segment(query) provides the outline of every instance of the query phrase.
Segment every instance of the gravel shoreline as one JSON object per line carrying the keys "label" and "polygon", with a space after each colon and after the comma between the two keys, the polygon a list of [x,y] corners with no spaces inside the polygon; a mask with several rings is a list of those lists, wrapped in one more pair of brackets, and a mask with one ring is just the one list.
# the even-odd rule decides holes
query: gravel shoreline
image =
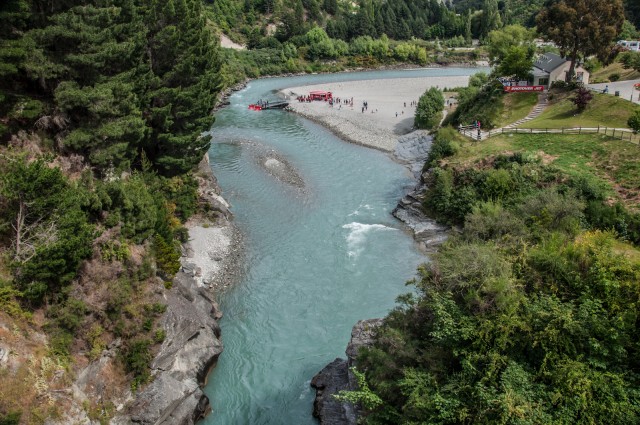
{"label": "gravel shoreline", "polygon": [[[346,141],[387,152],[395,152],[399,137],[414,131],[415,104],[423,93],[430,87],[447,88],[466,86],[469,80],[469,76],[442,76],[434,77],[400,78],[380,80],[364,80],[345,82],[336,82],[287,88],[280,91],[280,95],[289,100],[293,111],[311,120],[324,126]],[[334,97],[349,101],[348,105],[342,102],[330,106],[327,102],[298,102],[295,97],[308,94],[312,90],[332,91]],[[362,104],[367,101],[367,108]]]}

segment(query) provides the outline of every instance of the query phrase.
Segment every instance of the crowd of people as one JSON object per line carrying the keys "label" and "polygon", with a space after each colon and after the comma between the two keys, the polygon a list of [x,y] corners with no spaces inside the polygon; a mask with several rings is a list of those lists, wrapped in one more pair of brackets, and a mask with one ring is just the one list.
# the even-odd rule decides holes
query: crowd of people
{"label": "crowd of people", "polygon": [[[325,99],[331,108],[337,106],[339,110],[344,106],[354,107],[354,98],[329,97],[328,99]],[[301,95],[296,97],[296,100],[301,103],[309,103],[315,100],[320,100],[315,98],[310,95]],[[361,107],[361,113],[364,113],[369,110],[369,103],[367,100],[363,100]],[[408,103],[410,107],[416,108],[418,103],[416,100],[412,100],[409,102],[403,102],[403,108],[408,108],[407,107]],[[399,112],[395,112],[395,116],[404,115],[404,109]],[[371,108],[371,113],[377,113],[379,109],[375,109]],[[453,104],[453,101],[447,103]]]}

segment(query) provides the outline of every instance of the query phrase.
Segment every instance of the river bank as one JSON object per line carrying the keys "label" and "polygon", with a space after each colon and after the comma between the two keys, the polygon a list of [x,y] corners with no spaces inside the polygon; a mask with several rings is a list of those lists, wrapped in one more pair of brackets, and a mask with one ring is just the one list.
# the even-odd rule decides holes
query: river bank
{"label": "river bank", "polygon": [[[382,80],[366,80],[318,84],[287,88],[280,91],[281,96],[289,100],[293,111],[328,128],[340,137],[347,141],[388,152],[393,152],[396,148],[398,137],[413,131],[416,106],[420,96],[431,87],[448,88],[466,86],[469,80],[469,76],[437,76],[435,77],[400,78]],[[310,102],[298,102],[297,96],[305,96],[313,90],[330,91],[336,101],[332,106],[327,102],[318,101]]]}
{"label": "river bank", "polygon": [[166,335],[161,347],[151,364],[152,382],[141,390],[121,415],[112,420],[116,424],[193,424],[207,415],[210,411],[209,400],[202,390],[206,383],[209,372],[214,367],[223,348],[218,320],[222,318],[222,313],[215,299],[216,293],[237,280],[241,270],[243,251],[242,235],[233,223],[230,206],[222,196],[207,155],[199,166],[197,175],[199,200],[206,212],[189,220],[184,226],[188,229],[189,239],[182,247],[181,269],[172,280],[172,289],[166,293],[165,300],[167,308],[161,319],[162,326]]}

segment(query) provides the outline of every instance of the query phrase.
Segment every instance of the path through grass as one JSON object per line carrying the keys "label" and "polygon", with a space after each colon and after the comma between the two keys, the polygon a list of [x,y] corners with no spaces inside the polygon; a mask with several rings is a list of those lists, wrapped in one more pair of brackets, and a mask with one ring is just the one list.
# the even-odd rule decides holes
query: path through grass
{"label": "path through grass", "polygon": [[583,112],[579,113],[570,99],[575,95],[569,92],[551,92],[552,98],[546,110],[536,118],[519,126],[521,128],[548,128],[591,127],[628,128],[627,122],[637,106],[626,100],[608,95],[594,93],[592,100]]}

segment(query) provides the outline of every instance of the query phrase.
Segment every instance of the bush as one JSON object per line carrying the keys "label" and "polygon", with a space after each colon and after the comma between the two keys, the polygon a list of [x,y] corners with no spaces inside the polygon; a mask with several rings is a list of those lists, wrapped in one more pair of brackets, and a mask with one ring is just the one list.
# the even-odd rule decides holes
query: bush
{"label": "bush", "polygon": [[132,384],[132,389],[135,390],[142,384],[146,383],[150,377],[150,368],[149,366],[152,359],[152,355],[150,349],[151,341],[144,339],[138,339],[130,342],[130,343],[125,349],[123,355],[123,359],[126,371],[133,374],[134,378]]}
{"label": "bush", "polygon": [[167,274],[168,277],[172,277],[177,273],[180,268],[180,252],[179,247],[177,247],[173,240],[167,242],[163,237],[157,235],[154,239],[154,247],[158,268],[162,271]]}
{"label": "bush", "polygon": [[584,203],[576,198],[572,193],[562,195],[554,188],[550,188],[539,192],[528,198],[519,208],[519,214],[536,233],[539,237],[544,237],[546,231],[562,231],[572,235],[576,234],[580,227],[580,223],[583,217]]}
{"label": "bush", "polygon": [[640,132],[640,109],[637,109],[634,114],[630,116],[628,120],[628,124],[630,128],[634,130],[636,133]]}
{"label": "bush", "polygon": [[479,88],[475,84],[482,84],[484,78],[480,77],[474,85],[459,90],[458,95],[458,106],[455,111],[448,115],[443,124],[462,125],[467,125],[476,121],[480,121],[483,129],[489,129],[494,127],[501,111],[501,98],[504,94],[502,84],[495,82],[489,83]]}
{"label": "bush", "polygon": [[444,97],[441,91],[437,88],[431,87],[419,99],[415,115],[415,125],[417,128],[428,129],[432,129],[440,124],[442,116],[442,111],[444,107]]}
{"label": "bush", "polygon": [[609,76],[609,81],[611,82],[615,82],[619,80],[620,78],[620,74],[616,73],[614,73]]}
{"label": "bush", "polygon": [[591,93],[587,88],[581,87],[577,89],[574,97],[570,99],[577,107],[578,111],[582,112],[587,106],[593,98]]}
{"label": "bush", "polygon": [[425,163],[425,169],[437,165],[437,162],[444,158],[454,155],[458,151],[458,146],[453,141],[457,136],[457,132],[452,127],[446,127],[438,130],[435,134],[429,152],[429,154]]}
{"label": "bush", "polygon": [[4,413],[0,413],[0,425],[19,425],[22,414],[20,411],[11,411],[13,412]]}
{"label": "bush", "polygon": [[507,235],[518,236],[525,236],[527,232],[526,226],[523,220],[511,212],[503,208],[501,204],[489,201],[480,203],[473,207],[472,212],[466,216],[463,232],[463,235],[466,240],[498,240]]}

